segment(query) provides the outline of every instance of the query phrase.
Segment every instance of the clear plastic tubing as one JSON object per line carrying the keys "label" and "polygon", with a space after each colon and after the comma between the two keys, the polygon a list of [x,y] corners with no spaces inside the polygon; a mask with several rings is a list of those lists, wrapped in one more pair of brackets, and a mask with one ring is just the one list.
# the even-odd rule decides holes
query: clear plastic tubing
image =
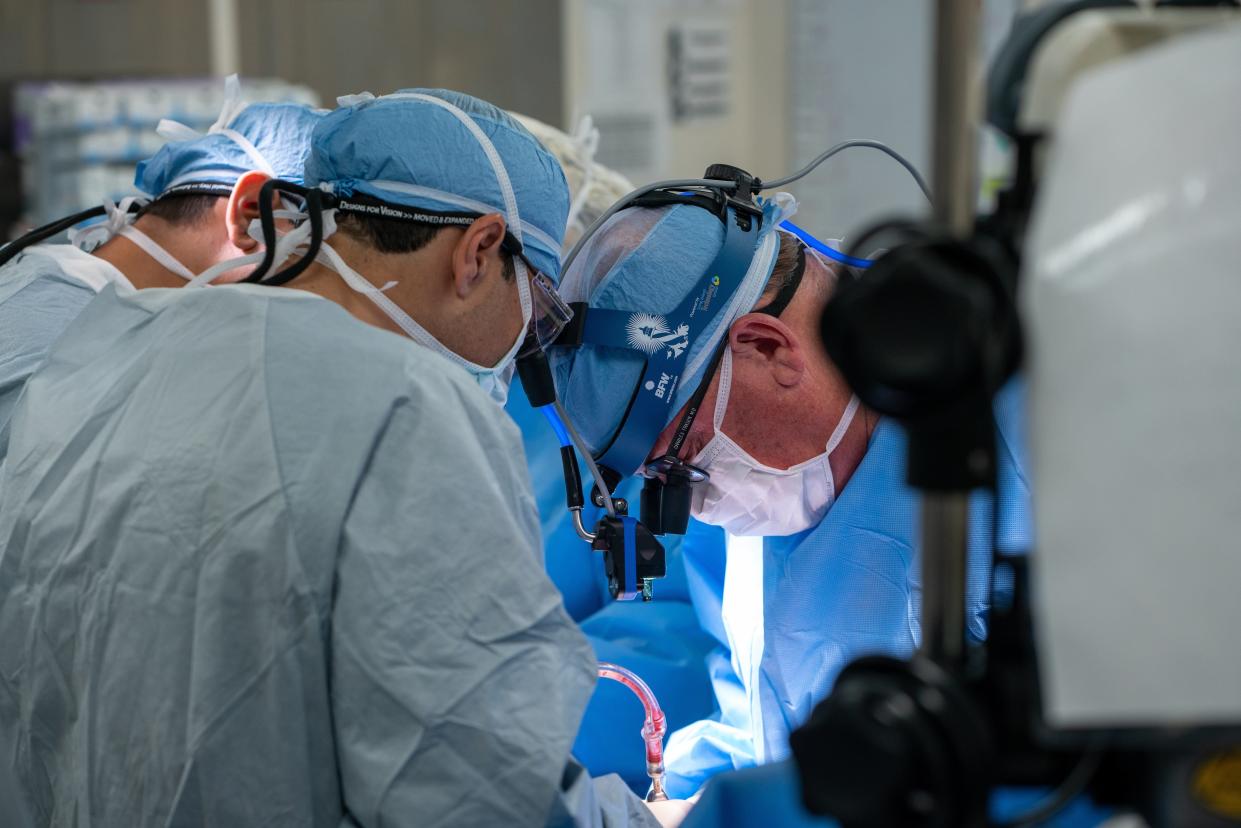
{"label": "clear plastic tubing", "polygon": [[667,800],[667,796],[664,787],[663,741],[666,730],[666,723],[664,715],[653,693],[645,682],[632,671],[612,663],[600,662],[598,666],[598,675],[602,678],[612,679],[626,686],[639,698],[645,709],[645,721],[641,732],[646,748],[647,772],[652,781],[651,788],[646,797],[647,801]]}

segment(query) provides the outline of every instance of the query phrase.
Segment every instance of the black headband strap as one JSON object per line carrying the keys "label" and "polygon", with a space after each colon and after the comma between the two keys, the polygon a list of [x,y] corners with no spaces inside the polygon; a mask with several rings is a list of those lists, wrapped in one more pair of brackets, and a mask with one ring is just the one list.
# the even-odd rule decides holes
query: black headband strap
{"label": "black headband strap", "polygon": [[798,245],[796,266],[771,302],[761,308],[757,308],[752,312],[763,313],[778,318],[788,307],[795,295],[803,279],[806,266],[806,246],[799,241]]}
{"label": "black headband strap", "polygon": [[158,195],[151,203],[169,198],[194,195],[202,195],[228,197],[234,191],[234,185],[222,182],[189,182],[167,189]]}
{"label": "black headband strap", "polygon": [[[349,196],[334,195],[334,201],[329,204],[339,212],[374,218],[445,227],[450,226],[467,227],[480,217],[480,213],[451,211],[437,211],[395,204],[373,197],[356,193]],[[506,226],[503,249],[514,256],[523,253],[523,246]]]}

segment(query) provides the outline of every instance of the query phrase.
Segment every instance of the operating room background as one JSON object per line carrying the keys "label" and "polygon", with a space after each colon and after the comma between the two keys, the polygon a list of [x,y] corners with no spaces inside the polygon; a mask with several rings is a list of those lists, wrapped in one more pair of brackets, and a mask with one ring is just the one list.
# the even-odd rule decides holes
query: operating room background
{"label": "operating room background", "polygon": [[[766,179],[784,175],[839,139],[865,137],[884,140],[925,170],[928,154],[931,0],[256,0],[0,0],[0,214],[9,235],[39,219],[18,185],[19,175],[33,175],[14,154],[12,90],[21,81],[202,78],[240,72],[243,78],[276,78],[312,89],[324,106],[338,95],[363,90],[381,93],[415,85],[458,88],[570,131],[582,115],[590,114],[602,133],[597,159],[639,182],[700,174],[710,162],[735,163]],[[840,157],[793,188],[802,203],[798,221],[822,237],[845,238],[879,216],[926,209],[923,199],[905,172],[879,153],[859,149]],[[999,42],[1021,0],[984,0],[987,48]],[[1001,176],[1005,149],[993,135],[979,140],[986,178]],[[89,165],[92,159],[62,158],[56,163]],[[98,192],[85,206],[118,192]]]}

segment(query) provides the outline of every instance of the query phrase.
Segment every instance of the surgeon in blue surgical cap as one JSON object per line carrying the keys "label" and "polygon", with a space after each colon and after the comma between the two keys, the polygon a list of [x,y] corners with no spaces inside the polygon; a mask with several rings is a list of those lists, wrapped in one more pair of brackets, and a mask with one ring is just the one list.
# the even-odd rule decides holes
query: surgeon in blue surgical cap
{"label": "surgeon in blue surgical cap", "polygon": [[171,291],[103,291],[80,315],[29,382],[13,414],[0,512],[0,724],[10,736],[3,757],[30,811],[50,825],[90,818],[92,825],[362,826],[416,825],[657,825],[656,815],[615,776],[592,780],[568,755],[598,669],[593,655],[543,570],[538,520],[516,428],[500,409],[515,354],[557,332],[553,292],[569,200],[561,167],[524,128],[487,102],[444,90],[410,90],[383,97],[353,96],[321,120],[313,133],[304,182],[331,197],[321,216],[326,239],[315,263],[285,287],[228,285]]}
{"label": "surgeon in blue surgical cap", "polygon": [[[719,644],[708,660],[718,712],[673,734],[665,754],[671,795],[688,797],[719,772],[788,758],[788,736],[828,692],[842,667],[863,654],[909,655],[920,641],[915,493],[903,483],[904,440],[900,428],[861,406],[827,356],[818,332],[819,319],[838,279],[836,265],[769,220],[745,280],[738,292],[747,301],[713,309],[714,318],[690,348],[687,372],[676,389],[662,433],[649,434],[650,458],[663,457],[692,393],[707,382],[705,397],[678,456],[710,474],[693,492],[693,517],[717,527],[715,536],[691,537],[683,544],[688,576],[703,629],[713,632]],[[598,308],[667,315],[699,286],[724,240],[721,219],[692,205],[624,208],[588,239],[562,281],[563,298]],[[643,361],[628,350],[587,345],[554,351],[558,389],[568,412],[593,450],[605,448],[619,429],[643,372]],[[1020,388],[1012,385],[998,397],[1001,549],[1025,550],[1029,540],[1028,497],[1019,424]],[[988,497],[974,499],[971,525],[968,610],[969,634],[977,641],[986,635],[992,525]]]}
{"label": "surgeon in blue surgical cap", "polygon": [[[122,205],[108,203],[105,222],[70,234],[74,244],[45,244],[28,247],[0,269],[0,427],[1,431],[26,381],[44,359],[50,346],[99,290],[110,284],[126,289],[181,286],[201,272],[259,251],[262,244],[246,232],[256,213],[258,190],[269,176],[300,181],[310,134],[323,113],[300,104],[244,103],[236,75],[227,80],[225,105],[219,119],[203,135],[170,120],[160,123],[160,133],[170,139],[154,156],[139,163],[134,183],[140,195],[122,201]],[[259,259],[258,255],[217,271],[218,282],[234,281],[244,277]],[[124,208],[137,198],[146,204],[137,215]],[[0,459],[4,456],[4,441],[0,438]]]}

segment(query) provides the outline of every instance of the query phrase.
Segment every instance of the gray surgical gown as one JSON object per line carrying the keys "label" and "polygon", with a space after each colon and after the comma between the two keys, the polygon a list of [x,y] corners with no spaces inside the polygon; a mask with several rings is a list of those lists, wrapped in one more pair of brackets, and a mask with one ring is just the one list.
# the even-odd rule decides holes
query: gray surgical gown
{"label": "gray surgical gown", "polygon": [[108,262],[70,245],[43,245],[30,248],[0,268],[0,460],[5,456],[3,430],[27,380],[41,364],[51,346],[98,291],[111,282],[129,288],[129,281]]}
{"label": "gray surgical gown", "polygon": [[538,523],[516,429],[464,372],[407,340],[360,323],[334,304],[295,290],[231,286],[199,290],[102,291],[56,344],[12,413],[0,519],[0,756],[38,825],[155,826],[652,825],[644,806],[614,777],[591,781],[568,756],[593,680],[595,660],[542,569]]}

